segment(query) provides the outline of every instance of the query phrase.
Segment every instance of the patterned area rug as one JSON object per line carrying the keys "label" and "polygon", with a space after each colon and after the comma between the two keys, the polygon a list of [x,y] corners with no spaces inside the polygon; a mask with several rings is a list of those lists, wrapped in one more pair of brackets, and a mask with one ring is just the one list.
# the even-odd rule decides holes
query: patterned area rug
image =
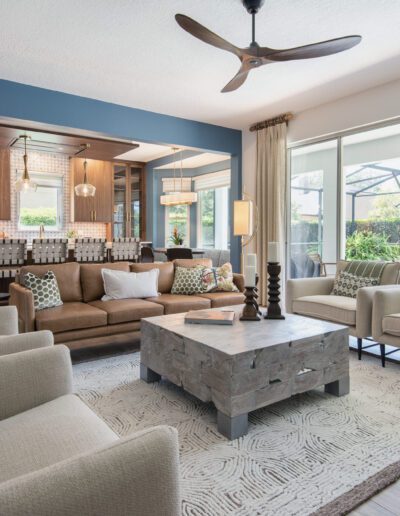
{"label": "patterned area rug", "polygon": [[351,354],[351,394],[340,399],[316,390],[256,411],[250,415],[249,434],[237,440],[229,442],[216,431],[216,411],[212,405],[202,403],[166,381],[149,385],[139,380],[139,352],[80,364],[74,366],[75,384],[81,398],[119,435],[124,436],[153,425],[166,424],[176,427],[180,435],[183,496],[183,512],[185,516],[260,515],[288,516],[312,514],[396,461],[400,461],[400,366],[390,364],[383,370],[378,359],[366,357],[360,362]]}

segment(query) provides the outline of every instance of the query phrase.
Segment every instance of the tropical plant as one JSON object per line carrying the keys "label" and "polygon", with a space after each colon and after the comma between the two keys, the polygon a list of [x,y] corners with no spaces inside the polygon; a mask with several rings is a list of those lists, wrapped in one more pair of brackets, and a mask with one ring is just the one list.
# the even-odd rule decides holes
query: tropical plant
{"label": "tropical plant", "polygon": [[170,241],[175,245],[182,245],[184,241],[184,234],[179,232],[178,228],[175,226],[173,230],[172,234],[170,237]]}
{"label": "tropical plant", "polygon": [[351,235],[347,237],[346,244],[346,259],[351,260],[393,260],[400,257],[400,247],[398,244],[392,245],[388,242],[388,237],[384,234],[373,233],[372,231],[356,231]]}

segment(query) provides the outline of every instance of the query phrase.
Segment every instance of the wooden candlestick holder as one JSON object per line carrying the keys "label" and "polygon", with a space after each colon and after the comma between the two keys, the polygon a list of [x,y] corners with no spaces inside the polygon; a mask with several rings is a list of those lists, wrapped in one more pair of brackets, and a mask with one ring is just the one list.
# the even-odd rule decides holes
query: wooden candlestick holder
{"label": "wooden candlestick holder", "polygon": [[260,321],[261,319],[259,313],[259,309],[258,305],[257,300],[258,295],[257,295],[255,287],[245,287],[245,305],[242,314],[240,318],[241,321]]}
{"label": "wooden candlestick holder", "polygon": [[281,267],[279,263],[275,262],[268,262],[267,268],[268,276],[268,306],[266,315],[263,317],[266,319],[285,319],[281,312],[280,301],[280,277]]}

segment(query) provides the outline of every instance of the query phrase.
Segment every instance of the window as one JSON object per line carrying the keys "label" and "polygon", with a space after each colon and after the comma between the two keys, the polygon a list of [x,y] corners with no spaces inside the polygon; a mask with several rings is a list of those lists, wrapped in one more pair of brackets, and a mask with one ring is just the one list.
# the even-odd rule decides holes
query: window
{"label": "window", "polygon": [[230,187],[230,170],[223,171],[199,176],[195,178],[195,188],[198,193],[197,214],[197,247],[202,248],[229,249],[230,239],[229,209]]}
{"label": "window", "polygon": [[165,244],[167,247],[176,243],[170,240],[176,227],[178,233],[182,236],[183,240],[183,245],[190,247],[190,210],[188,205],[179,205],[173,206],[166,207],[166,217],[165,240]]}
{"label": "window", "polygon": [[37,185],[37,191],[32,191],[20,192],[18,195],[18,229],[27,231],[32,230],[38,231],[40,225],[44,225],[45,229],[56,231],[62,229],[62,176],[40,174],[31,173],[31,178]]}
{"label": "window", "polygon": [[338,257],[353,260],[398,260],[400,256],[400,123],[335,138],[315,144],[301,146],[290,149],[291,198],[288,272],[291,277],[307,277],[321,274],[319,259],[328,264],[328,273],[333,271],[329,264],[336,262]]}

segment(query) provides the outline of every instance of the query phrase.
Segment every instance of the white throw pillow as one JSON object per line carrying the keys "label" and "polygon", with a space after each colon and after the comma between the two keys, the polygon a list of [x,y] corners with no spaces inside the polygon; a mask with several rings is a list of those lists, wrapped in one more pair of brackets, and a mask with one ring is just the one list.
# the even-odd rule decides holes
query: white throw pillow
{"label": "white throw pillow", "polygon": [[158,283],[159,269],[157,268],[144,272],[138,273],[114,270],[105,268],[102,268],[101,271],[103,279],[105,295],[102,297],[102,301],[106,301],[116,299],[139,298],[155,297],[158,296]]}

